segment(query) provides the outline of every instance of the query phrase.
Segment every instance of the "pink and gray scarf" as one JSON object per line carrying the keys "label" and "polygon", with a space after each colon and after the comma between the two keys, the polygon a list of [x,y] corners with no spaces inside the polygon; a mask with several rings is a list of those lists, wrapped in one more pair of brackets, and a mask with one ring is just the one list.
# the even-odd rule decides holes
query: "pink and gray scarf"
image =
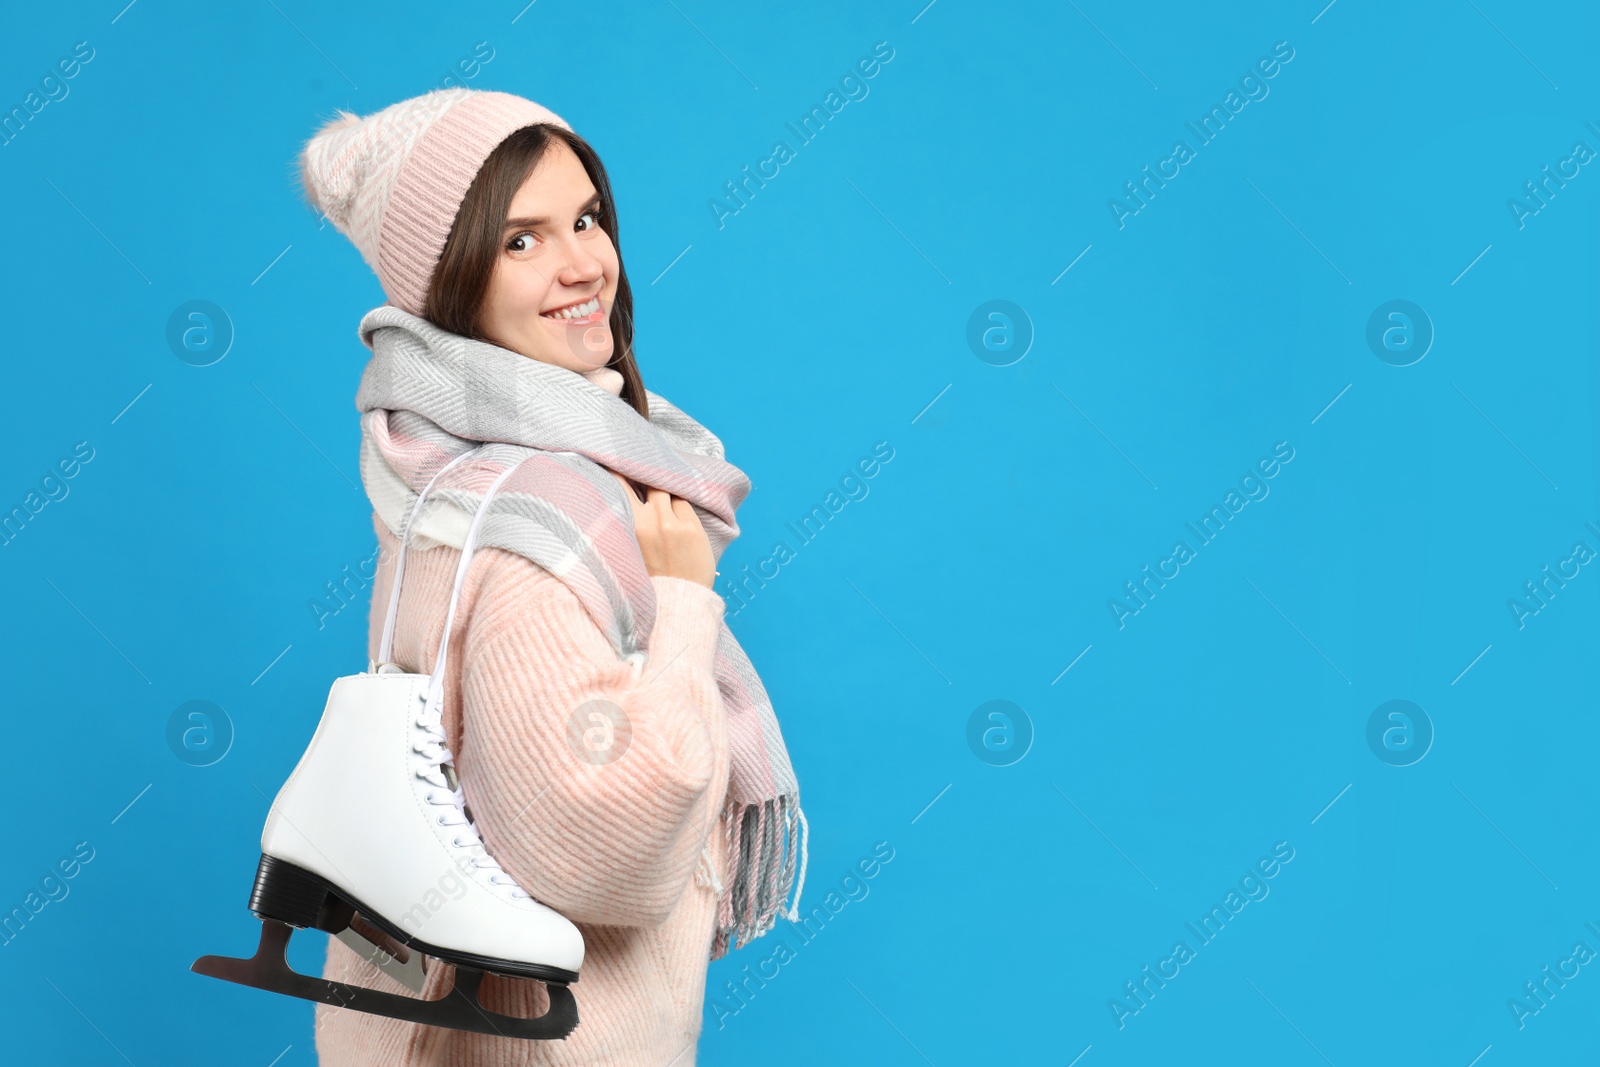
{"label": "pink and gray scarf", "polygon": [[[479,456],[445,473],[429,494],[472,516],[489,484],[508,466],[518,467],[492,500],[477,540],[526,557],[567,583],[621,658],[647,656],[656,598],[633,529],[632,507],[608,469],[689,500],[703,524],[716,559],[739,533],[734,512],[751,488],[745,473],[725,460],[720,440],[664,398],[647,391],[650,418],[579,373],[442,330],[424,318],[386,304],[364,315],[357,334],[372,351],[354,401],[362,413],[361,476],[374,508],[392,532],[401,531],[418,493],[446,463],[485,442]],[[795,776],[772,705],[749,659],[724,621],[716,649],[714,673],[724,703],[730,743],[730,778],[723,818],[736,871],[724,886],[703,851],[698,879],[721,893],[712,960],[745,943],[771,929],[795,881],[797,856],[803,888],[807,831]],[[798,918],[799,890],[786,917]]]}

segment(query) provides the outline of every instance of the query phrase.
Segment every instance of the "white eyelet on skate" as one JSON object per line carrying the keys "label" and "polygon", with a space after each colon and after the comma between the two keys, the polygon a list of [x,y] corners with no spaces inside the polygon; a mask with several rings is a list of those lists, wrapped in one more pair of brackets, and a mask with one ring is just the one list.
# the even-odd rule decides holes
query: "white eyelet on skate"
{"label": "white eyelet on skate", "polygon": [[436,786],[423,795],[427,803],[446,807],[435,819],[440,826],[461,826],[464,831],[451,837],[450,846],[472,853],[471,860],[474,867],[489,870],[488,884],[510,888],[511,899],[532,899],[530,895],[488,854],[480,836],[466,815],[464,795],[458,785],[452,788],[442,769],[449,764],[453,775],[452,755],[446,745],[441,709],[424,696],[423,711],[413,720],[420,737],[413,742],[412,749],[421,755],[416,775]]}

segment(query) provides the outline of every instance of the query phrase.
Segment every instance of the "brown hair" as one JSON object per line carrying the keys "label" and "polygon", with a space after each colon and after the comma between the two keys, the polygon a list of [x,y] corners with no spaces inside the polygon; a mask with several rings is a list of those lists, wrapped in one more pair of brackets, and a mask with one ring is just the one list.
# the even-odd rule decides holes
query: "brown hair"
{"label": "brown hair", "polygon": [[441,329],[480,341],[496,343],[480,329],[480,312],[503,245],[503,229],[514,195],[548,151],[554,137],[564,142],[577,156],[600,197],[601,209],[598,222],[617,249],[618,258],[617,287],[608,323],[614,341],[610,365],[623,376],[620,398],[649,420],[648,402],[633,352],[633,310],[631,290],[622,261],[614,202],[605,168],[591,146],[580,136],[553,124],[543,123],[520,128],[504,139],[486,159],[464,197],[431,278],[422,315]]}

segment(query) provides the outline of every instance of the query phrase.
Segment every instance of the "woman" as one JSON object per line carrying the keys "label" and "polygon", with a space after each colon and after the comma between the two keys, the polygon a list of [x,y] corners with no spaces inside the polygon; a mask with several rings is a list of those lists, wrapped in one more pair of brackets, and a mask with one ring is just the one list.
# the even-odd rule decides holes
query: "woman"
{"label": "woman", "polygon": [[[373,351],[356,398],[362,417],[361,469],[382,553],[374,590],[390,589],[401,532],[409,536],[391,660],[417,672],[431,672],[467,524],[494,476],[516,466],[487,511],[455,616],[446,668],[444,726],[469,817],[505,877],[576,924],[584,937],[577,1029],[564,1041],[532,1042],[429,1027],[319,1004],[316,1041],[322,1064],[693,1065],[708,961],[766,931],[804,877],[805,825],[791,766],[764,688],[723,621],[724,603],[712,587],[716,559],[738,531],[733,514],[750,486],[709,431],[644,386],[632,352],[632,297],[618,251],[615,208],[604,168],[590,146],[549,110],[514,95],[457,88],[430,92],[363,118],[342,112],[305,145],[298,171],[307,199],[353,241],[380,278],[389,302],[364,316],[358,334]],[[330,937],[324,978],[433,1000],[450,988],[452,967],[430,960],[421,993],[413,994],[342,940]],[[487,975],[480,994],[486,1007],[519,1016],[541,1015],[548,1001],[539,982]],[[414,527],[402,530],[417,494],[446,464],[485,441],[491,444],[438,478]],[[375,598],[368,646],[376,662],[387,604]]]}

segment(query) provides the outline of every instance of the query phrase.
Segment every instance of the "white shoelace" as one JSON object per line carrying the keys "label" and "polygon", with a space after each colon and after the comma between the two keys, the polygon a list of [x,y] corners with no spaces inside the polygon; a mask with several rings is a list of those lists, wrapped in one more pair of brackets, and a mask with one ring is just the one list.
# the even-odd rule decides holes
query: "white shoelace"
{"label": "white shoelace", "polygon": [[447,807],[438,817],[440,825],[464,827],[464,831],[453,836],[450,841],[454,847],[478,852],[472,858],[473,866],[492,870],[487,880],[492,884],[511,887],[513,899],[532,899],[487,851],[480,836],[465,813],[464,794],[458,785],[452,788],[445,778],[440,766],[452,761],[442,723],[442,710],[433,700],[425,700],[423,709],[414,720],[423,737],[413,744],[413,750],[422,755],[422,764],[416,774],[438,788],[428,790],[424,797],[429,804]]}

